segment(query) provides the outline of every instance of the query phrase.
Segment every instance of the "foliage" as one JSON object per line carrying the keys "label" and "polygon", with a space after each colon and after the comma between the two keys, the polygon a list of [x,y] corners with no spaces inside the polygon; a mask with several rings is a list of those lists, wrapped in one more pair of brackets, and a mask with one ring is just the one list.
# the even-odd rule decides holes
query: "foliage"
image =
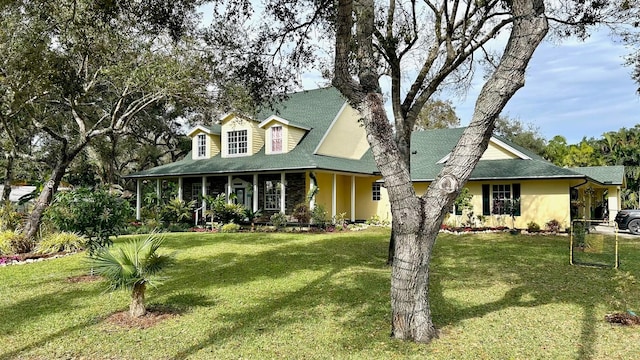
{"label": "foliage", "polygon": [[[333,219],[333,224],[337,226],[335,227],[345,227],[347,224],[347,220],[346,216],[347,214],[346,212],[342,212],[335,215]],[[336,228],[339,230],[341,229]]]}
{"label": "foliage", "polygon": [[19,231],[6,230],[0,232],[0,255],[14,254],[25,253],[29,252],[32,248],[33,244]]}
{"label": "foliage", "polygon": [[311,212],[309,207],[309,203],[305,202],[296,205],[294,208],[292,215],[300,224],[308,224],[311,218]]}
{"label": "foliage", "polygon": [[254,211],[250,208],[246,208],[245,210],[244,208],[244,215],[247,220],[251,223],[251,231],[255,231],[255,220],[261,217],[262,215],[262,210],[260,209]]}
{"label": "foliage", "polygon": [[166,221],[173,223],[183,223],[187,222],[190,223],[192,218],[193,210],[195,207],[195,201],[186,202],[177,198],[173,198],[166,203],[163,207],[163,214],[162,219]]}
{"label": "foliage", "polygon": [[285,214],[280,212],[277,212],[270,216],[270,223],[277,229],[281,229],[285,227],[287,223],[287,218]]}
{"label": "foliage", "polygon": [[541,229],[540,225],[532,221],[527,224],[527,231],[530,232],[539,232]]}
{"label": "foliage", "polygon": [[518,145],[533,151],[539,155],[543,155],[546,148],[546,141],[540,133],[540,128],[530,123],[524,123],[519,119],[501,115],[496,119],[494,133],[501,136]]}
{"label": "foliage", "polygon": [[102,247],[108,246],[112,243],[110,237],[121,233],[127,226],[127,222],[132,214],[132,209],[127,201],[111,193],[107,189],[101,188],[94,189],[86,188],[72,190],[58,193],[51,207],[47,209],[46,215],[56,226],[61,231],[78,233],[87,237],[87,247],[91,253]]}
{"label": "foliage", "polygon": [[440,129],[456,127],[460,125],[460,120],[456,115],[454,106],[450,100],[444,100],[434,99],[426,102],[416,119],[414,130],[420,131],[430,129]]}
{"label": "foliage", "polygon": [[473,196],[468,188],[464,186],[461,190],[459,195],[455,198],[454,203],[456,214],[461,214],[464,210],[473,209],[472,202]]}
{"label": "foliage", "polygon": [[0,231],[11,230],[13,231],[18,229],[22,222],[23,218],[23,214],[17,211],[16,206],[9,202],[5,202],[0,208]]}
{"label": "foliage", "polygon": [[245,221],[245,207],[239,204],[227,204],[225,194],[220,194],[214,197],[212,196],[205,196],[204,198],[208,207],[206,214],[211,217],[211,221],[215,222],[219,222],[223,224],[232,223],[230,222],[239,223]]}
{"label": "foliage", "polygon": [[87,242],[85,238],[75,233],[65,232],[58,232],[49,234],[41,239],[36,246],[35,252],[41,254],[48,254],[60,252],[72,252],[81,250],[85,247]]}
{"label": "foliage", "polygon": [[161,255],[158,251],[163,244],[164,239],[156,233],[151,233],[144,240],[134,239],[120,246],[109,248],[103,247],[99,249],[90,257],[88,262],[93,272],[104,277],[108,283],[110,290],[124,289],[132,291],[132,306],[135,300],[136,291],[141,288],[142,304],[144,308],[144,292],[147,285],[155,287],[163,282],[164,278],[156,276],[174,261],[171,255]]}
{"label": "foliage", "polygon": [[240,230],[240,226],[238,224],[231,222],[232,223],[228,223],[221,226],[220,231],[220,232],[225,233],[235,233],[239,231]]}
{"label": "foliage", "polygon": [[556,233],[560,232],[561,227],[562,227],[559,221],[555,219],[551,219],[553,220],[549,220],[545,225],[545,229],[550,232]]}
{"label": "foliage", "polygon": [[328,220],[328,213],[325,209],[323,205],[319,204],[316,204],[314,208],[311,212],[311,217],[312,223],[316,225],[321,228],[324,228]]}
{"label": "foliage", "polygon": [[390,222],[388,220],[384,219],[385,220],[381,219],[376,213],[376,215],[372,215],[370,218],[365,221],[365,224],[375,226],[386,226],[390,225]]}

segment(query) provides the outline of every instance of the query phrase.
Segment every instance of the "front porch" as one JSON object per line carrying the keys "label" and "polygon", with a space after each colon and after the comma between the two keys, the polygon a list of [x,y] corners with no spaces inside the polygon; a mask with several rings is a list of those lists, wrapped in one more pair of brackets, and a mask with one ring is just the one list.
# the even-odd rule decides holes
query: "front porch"
{"label": "front porch", "polygon": [[[206,213],[207,204],[203,196],[217,196],[223,193],[228,203],[236,203],[254,211],[261,210],[264,217],[269,217],[273,214],[279,212],[290,215],[293,211],[296,205],[308,201],[311,208],[321,204],[333,220],[338,215],[344,214],[344,218],[353,222],[366,220],[375,215],[379,216],[380,198],[375,199],[372,195],[373,185],[379,177],[323,171],[302,171],[298,172],[280,172],[192,176],[148,179],[136,179],[136,219],[141,221],[144,194],[155,191],[155,196],[160,199],[167,196],[164,192],[172,188],[176,189],[169,196],[186,202],[195,201],[199,219]],[[307,198],[312,193],[311,199]]]}

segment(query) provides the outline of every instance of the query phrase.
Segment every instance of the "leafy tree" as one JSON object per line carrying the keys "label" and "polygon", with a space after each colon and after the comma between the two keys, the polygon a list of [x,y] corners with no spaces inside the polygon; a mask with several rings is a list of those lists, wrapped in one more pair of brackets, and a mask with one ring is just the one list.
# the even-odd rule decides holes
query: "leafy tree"
{"label": "leafy tree", "polygon": [[133,240],[119,247],[113,248],[102,248],[90,258],[89,264],[95,273],[105,277],[108,282],[111,290],[123,289],[131,291],[131,301],[129,309],[130,316],[135,318],[143,316],[146,312],[145,295],[147,285],[155,287],[164,280],[156,275],[172,263],[173,259],[170,255],[162,255],[157,252],[163,243],[163,238],[154,233],[149,235],[144,241]]}
{"label": "leafy tree", "polygon": [[60,192],[56,194],[53,204],[46,210],[46,215],[60,231],[74,232],[87,236],[87,248],[91,254],[102,248],[112,244],[110,237],[119,234],[126,226],[133,213],[129,203],[125,200],[103,188],[94,189],[90,188],[80,188],[73,190]]}
{"label": "leafy tree", "polygon": [[413,130],[439,129],[456,127],[460,125],[460,120],[455,113],[455,109],[449,99],[445,101],[435,99],[437,100],[428,100],[425,104],[417,117]]}
{"label": "leafy tree", "polygon": [[546,140],[539,134],[539,128],[530,123],[526,124],[519,119],[516,119],[501,115],[496,119],[494,133],[501,136],[514,143],[533,151],[539,155],[543,155],[546,147]]}
{"label": "leafy tree", "polygon": [[27,53],[11,52],[3,54],[5,62],[12,65],[4,70],[12,77],[21,77],[21,84],[29,84],[25,90],[24,117],[41,141],[41,159],[50,164],[51,174],[36,202],[24,229],[26,236],[31,238],[35,235],[43,213],[73,160],[97,138],[123,132],[145,111],[159,104],[169,105],[174,102],[189,104],[205,101],[207,76],[202,59],[194,49],[198,44],[186,32],[196,26],[184,17],[193,13],[194,5],[192,1],[178,1],[168,5],[164,1],[136,2],[132,1],[106,2],[64,0],[34,4],[24,1],[9,2],[3,6],[4,32],[11,35],[17,45],[29,48]]}
{"label": "leafy tree", "polygon": [[[548,31],[548,15],[552,15],[563,23],[579,25],[572,32],[585,32],[587,26],[601,20],[601,14],[618,7],[600,2],[568,2],[547,11],[542,0],[489,1],[480,2],[442,1],[427,1],[423,4],[390,1],[384,5],[373,0],[301,1],[270,0],[266,6],[269,25],[258,37],[262,51],[266,44],[274,44],[271,50],[280,55],[291,49],[290,56],[277,58],[287,67],[303,65],[314,57],[314,47],[307,41],[318,23],[324,29],[335,30],[335,37],[327,33],[326,38],[335,39],[333,67],[330,73],[333,85],[338,88],[352,106],[360,111],[374,158],[387,186],[393,219],[403,219],[392,223],[396,239],[391,288],[392,334],[394,338],[426,342],[438,335],[431,319],[429,297],[429,266],[431,251],[446,211],[462,189],[487,146],[496,119],[508,101],[524,83],[524,72],[533,53]],[[450,84],[465,84],[465,75],[473,73],[474,55],[480,57],[489,42],[503,32],[508,38],[504,51],[497,57],[489,56],[487,63],[493,65],[480,92],[470,124],[453,150],[449,159],[423,196],[418,196],[412,186],[410,173],[411,137],[418,114],[435,93]],[[393,113],[393,124],[388,120],[379,81],[383,74],[391,78],[390,100]],[[419,63],[414,79],[406,80],[404,71],[410,56],[412,64]]]}
{"label": "leafy tree", "polygon": [[569,151],[567,141],[563,136],[557,135],[549,141],[542,155],[548,160],[559,166],[563,166],[564,160],[567,155]]}

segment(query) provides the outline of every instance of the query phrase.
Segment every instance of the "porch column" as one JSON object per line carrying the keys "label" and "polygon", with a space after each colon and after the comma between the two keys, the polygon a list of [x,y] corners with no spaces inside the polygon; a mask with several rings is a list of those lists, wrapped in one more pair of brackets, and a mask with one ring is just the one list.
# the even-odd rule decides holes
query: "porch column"
{"label": "porch column", "polygon": [[136,183],[136,220],[140,220],[141,218],[141,180],[137,178]]}
{"label": "porch column", "polygon": [[332,219],[334,219],[336,215],[337,207],[337,176],[334,172],[332,179],[332,202],[331,213]]}
{"label": "porch column", "polygon": [[183,195],[183,179],[184,178],[180,177],[178,179],[178,200],[182,201],[184,196]]}
{"label": "porch column", "polygon": [[202,208],[203,220],[204,218],[206,223],[205,214],[207,207],[206,201],[203,197],[207,195],[207,189],[206,184],[207,178],[206,176],[202,176],[201,183],[201,193],[203,198],[202,201]]}
{"label": "porch column", "polygon": [[156,182],[156,194],[158,201],[158,203],[160,203],[161,195],[161,179],[157,179]]}
{"label": "porch column", "polygon": [[285,190],[286,192],[285,179],[285,173],[283,172],[281,173],[280,186],[280,205],[281,213],[285,214],[286,212],[286,195]]}
{"label": "porch column", "polygon": [[[309,175],[309,192],[310,194],[312,190],[313,191],[315,183],[311,175]],[[312,210],[315,208],[315,196],[314,196],[309,199],[309,209]],[[311,172],[308,173],[311,174]]]}
{"label": "porch column", "polygon": [[231,198],[232,190],[232,179],[233,181],[232,175],[228,175],[227,185],[226,192],[226,196],[227,204],[231,204],[232,202],[230,196]]}
{"label": "porch column", "polygon": [[356,198],[356,185],[355,176],[352,175],[351,178],[351,218],[351,222],[355,222],[355,212],[356,208],[355,204]]}
{"label": "porch column", "polygon": [[252,203],[253,201],[252,208],[253,212],[257,212],[259,204],[258,199],[258,174],[254,174],[253,177],[253,188]]}

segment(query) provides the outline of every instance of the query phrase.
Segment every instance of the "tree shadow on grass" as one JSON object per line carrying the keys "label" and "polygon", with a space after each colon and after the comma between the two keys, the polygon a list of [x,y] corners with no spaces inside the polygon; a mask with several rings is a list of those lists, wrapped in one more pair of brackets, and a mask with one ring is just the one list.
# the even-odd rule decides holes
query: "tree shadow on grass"
{"label": "tree shadow on grass", "polygon": [[[607,270],[572,266],[568,264],[568,240],[561,238],[536,242],[536,238],[503,238],[494,244],[480,243],[473,244],[473,240],[457,240],[459,244],[450,244],[438,247],[431,268],[430,291],[431,305],[436,325],[455,324],[467,319],[481,317],[487,314],[513,307],[532,308],[557,303],[573,304],[583,309],[582,313],[576,315],[582,324],[577,359],[589,359],[595,355],[596,333],[596,323],[603,318],[604,314],[596,314],[596,307],[608,304],[608,300],[616,293],[615,270]],[[452,280],[461,283],[460,287],[472,289],[477,288],[488,281],[495,282],[501,281],[513,286],[500,299],[476,305],[466,306],[446,298],[445,293],[446,287],[445,283]],[[479,248],[478,246],[495,248],[487,251]],[[454,240],[446,238],[447,243]]]}

